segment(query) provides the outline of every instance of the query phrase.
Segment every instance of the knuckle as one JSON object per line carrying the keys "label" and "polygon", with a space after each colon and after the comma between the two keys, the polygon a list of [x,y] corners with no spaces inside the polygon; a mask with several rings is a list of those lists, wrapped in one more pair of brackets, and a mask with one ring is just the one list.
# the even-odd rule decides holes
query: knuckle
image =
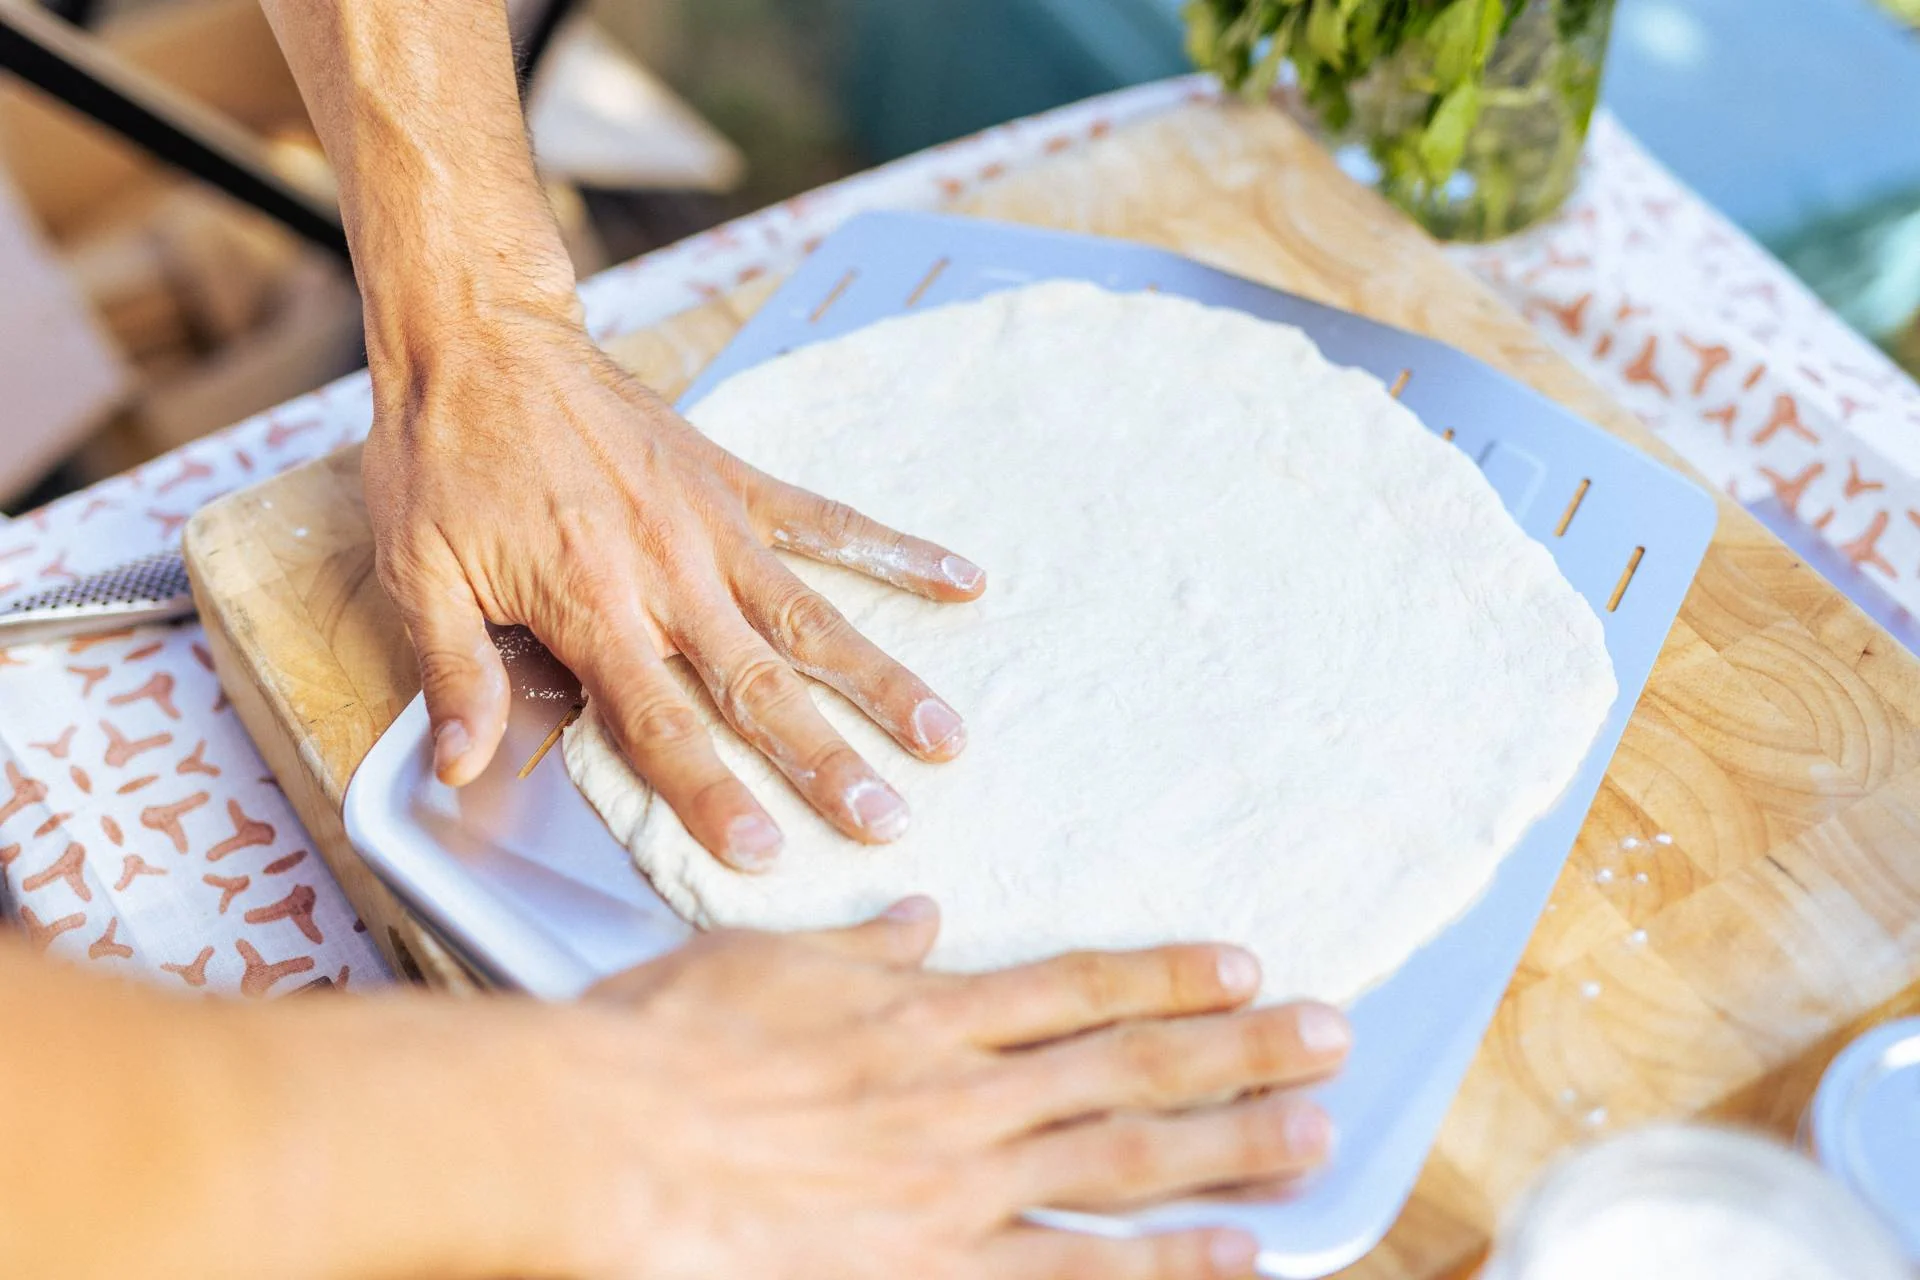
{"label": "knuckle", "polygon": [[1175,998],[1187,1006],[1211,1008],[1238,1004],[1245,996],[1229,983],[1238,975],[1223,968],[1221,950],[1211,945],[1183,947],[1169,966],[1168,978]]}
{"label": "knuckle", "polygon": [[1142,1124],[1130,1122],[1116,1122],[1111,1124],[1104,1143],[1103,1162],[1120,1188],[1128,1191],[1149,1189],[1157,1182],[1162,1166],[1162,1154],[1153,1132]]}
{"label": "knuckle", "polygon": [[480,654],[472,649],[463,649],[441,641],[416,641],[415,646],[423,688],[430,693],[467,682],[479,674],[481,667]]}
{"label": "knuckle", "polygon": [[1006,1091],[997,1077],[982,1073],[964,1078],[948,1086],[943,1092],[937,1111],[965,1131],[972,1131],[982,1124],[992,1122],[1003,1108]]}
{"label": "knuckle", "polygon": [[942,982],[912,1002],[913,1016],[922,1020],[924,1026],[939,1033],[947,1040],[966,1035],[967,1030],[989,1013],[991,1007],[985,991],[977,979],[959,978]]}
{"label": "knuckle", "polygon": [[892,1025],[911,1043],[923,1046],[936,1041],[944,1043],[954,1040],[953,1032],[961,1021],[961,1008],[947,992],[914,993],[895,1004],[890,1019]]}
{"label": "knuckle", "polygon": [[798,655],[816,655],[840,637],[846,624],[841,614],[826,598],[811,590],[801,589],[792,593],[779,608],[776,624],[781,641],[791,651]]}
{"label": "knuckle", "polygon": [[751,800],[743,785],[729,772],[700,785],[687,804],[688,812],[696,813],[722,811],[744,804],[750,804]]}
{"label": "knuckle", "polygon": [[1008,1216],[1009,1186],[1017,1184],[1019,1174],[1015,1161],[1007,1156],[1004,1148],[983,1147],[977,1140],[978,1128],[972,1131],[973,1140],[960,1147],[957,1154],[947,1157],[954,1168],[956,1195],[955,1211],[948,1220],[958,1235],[975,1239],[999,1227]]}
{"label": "knuckle", "polygon": [[982,1133],[995,1133],[1027,1124],[1031,1113],[1036,1077],[1028,1063],[1013,1066],[984,1054],[966,1054],[960,1059],[965,1065],[960,1077],[944,1100],[947,1111],[976,1142]]}
{"label": "knuckle", "polygon": [[1117,1037],[1119,1053],[1134,1095],[1147,1105],[1163,1105],[1183,1100],[1186,1092],[1186,1074],[1182,1057],[1167,1037],[1152,1029],[1129,1029]]}
{"label": "knuckle", "polygon": [[863,702],[877,717],[889,714],[900,719],[907,730],[913,731],[913,714],[922,703],[936,698],[934,691],[916,676],[893,660],[883,656],[868,678],[862,681]]}
{"label": "knuckle", "polygon": [[819,778],[832,781],[837,785],[843,785],[845,780],[874,779],[878,776],[858,753],[829,729],[829,738],[802,761],[802,767]]}
{"label": "knuckle", "polygon": [[1125,984],[1118,972],[1119,964],[1113,957],[1095,952],[1077,952],[1060,958],[1060,971],[1066,985],[1088,1013],[1105,1014],[1117,1011],[1124,1005]]}
{"label": "knuckle", "polygon": [[678,703],[667,702],[644,705],[635,709],[627,723],[629,744],[650,751],[665,751],[680,748],[698,741],[705,733],[704,727],[691,707]]}
{"label": "knuckle", "polygon": [[1183,1007],[1216,1003],[1223,990],[1219,975],[1219,966],[1210,949],[1184,947],[1155,953],[1152,979],[1173,1002]]}
{"label": "knuckle", "polygon": [[558,579],[563,585],[561,599],[578,607],[578,613],[584,619],[598,620],[621,617],[632,601],[631,581],[619,563],[609,556],[581,554],[563,546]]}
{"label": "knuckle", "polygon": [[1241,1061],[1250,1077],[1256,1080],[1269,1080],[1284,1075],[1293,1066],[1297,1055],[1295,1034],[1288,1020],[1268,1016],[1251,1016],[1235,1020],[1239,1023]]}
{"label": "knuckle", "polygon": [[814,522],[819,534],[832,545],[841,546],[853,541],[859,533],[865,519],[848,504],[833,499],[821,499],[815,510]]}
{"label": "knuckle", "polygon": [[583,567],[595,564],[604,558],[595,554],[596,549],[605,546],[605,520],[596,520],[580,503],[560,502],[549,505],[547,516],[558,550],[568,563]]}
{"label": "knuckle", "polygon": [[422,549],[409,540],[398,538],[380,539],[376,547],[375,566],[376,579],[389,597],[404,605],[413,601],[422,594],[428,583],[427,558]]}
{"label": "knuckle", "polygon": [[1231,1160],[1234,1167],[1224,1172],[1247,1176],[1278,1171],[1290,1167],[1296,1159],[1286,1135],[1285,1124],[1288,1109],[1261,1106],[1244,1109],[1232,1117]]}
{"label": "knuckle", "polygon": [[956,1200],[956,1190],[959,1180],[950,1163],[929,1159],[912,1162],[897,1170],[896,1194],[921,1213],[936,1216]]}
{"label": "knuckle", "polygon": [[412,584],[412,577],[408,564],[411,558],[408,553],[384,540],[376,549],[375,560],[375,576],[383,590],[389,597],[398,600],[404,599]]}
{"label": "knuckle", "polygon": [[730,714],[737,718],[745,711],[766,712],[783,706],[790,701],[796,691],[794,674],[785,664],[771,658],[757,658],[736,669],[725,681],[725,696]]}
{"label": "knuckle", "polygon": [[1197,1280],[1215,1275],[1215,1268],[1207,1251],[1205,1239],[1188,1236],[1171,1236],[1154,1240],[1140,1272],[1141,1280]]}
{"label": "knuckle", "polygon": [[686,536],[684,523],[664,517],[642,522],[638,532],[638,541],[664,581],[671,584],[687,584],[714,580],[718,576],[712,544]]}

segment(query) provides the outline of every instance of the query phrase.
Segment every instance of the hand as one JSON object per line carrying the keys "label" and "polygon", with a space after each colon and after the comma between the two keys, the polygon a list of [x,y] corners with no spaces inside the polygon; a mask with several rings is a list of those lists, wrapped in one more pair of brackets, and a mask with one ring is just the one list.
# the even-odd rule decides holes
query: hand
{"label": "hand", "polygon": [[801,672],[836,688],[921,759],[948,760],[965,745],[961,718],[925,684],[860,635],[834,607],[786,568],[770,546],[849,567],[938,601],[972,600],[985,588],[981,570],[939,546],[893,532],[840,505],[767,477],[711,443],[601,352],[587,338],[568,290],[565,303],[490,310],[397,354],[370,342],[377,412],[362,464],[381,580],[399,607],[418,653],[441,779],[461,785],[485,769],[505,729],[510,691],[484,622],[525,624],[580,677],[626,755],[705,847],[739,870],[764,869],[782,840],[769,814],[722,763],[700,721],[663,666],[675,652],[687,658],[729,723],[772,761],[823,816],[851,838],[873,843],[897,838],[909,820],[906,804],[818,713]]}
{"label": "hand", "polygon": [[938,929],[931,902],[912,898],[871,924],[811,937],[717,932],[601,986],[590,1005],[554,1013],[538,1028],[548,1069],[523,1079],[511,1106],[533,1124],[536,1137],[509,1144],[531,1183],[522,1211],[545,1230],[526,1255],[486,1261],[530,1273],[661,1280],[755,1277],[759,1280],[1198,1280],[1252,1275],[1255,1242],[1232,1230],[1198,1230],[1126,1242],[1020,1226],[1021,1212],[1040,1205],[1104,1211],[1218,1186],[1296,1176],[1329,1153],[1329,1122],[1309,1101],[1284,1092],[1220,1101],[1322,1079],[1342,1062],[1348,1033],[1337,1011],[1313,1004],[1235,1012],[1259,985],[1254,959],[1232,947],[1184,946],[1132,954],[1080,954],[983,977],[938,976],[918,968]]}

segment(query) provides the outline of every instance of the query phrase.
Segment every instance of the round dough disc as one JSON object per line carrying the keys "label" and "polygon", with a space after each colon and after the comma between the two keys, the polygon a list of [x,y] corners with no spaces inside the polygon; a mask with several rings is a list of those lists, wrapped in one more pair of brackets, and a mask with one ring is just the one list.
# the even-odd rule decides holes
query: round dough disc
{"label": "round dough disc", "polygon": [[1351,1000],[1469,908],[1529,823],[1552,805],[1576,772],[1617,693],[1600,623],[1541,546],[1522,533],[1471,460],[1429,432],[1370,375],[1329,364],[1301,331],[1175,297],[1053,281],[898,318],[775,359],[727,381],[690,414],[704,433],[761,469],[954,549],[987,568],[989,589],[975,604],[935,604],[834,567],[788,561],[869,637],[946,697],[968,721],[968,748],[947,765],[916,762],[841,697],[816,685],[823,714],[912,804],[912,827],[894,845],[865,847],[836,834],[723,722],[682,662],[676,675],[710,722],[722,757],[766,805],[788,837],[773,870],[736,874],[700,848],[624,762],[590,706],[564,742],[570,774],[665,899],[695,924],[784,930],[847,925],[915,892],[933,896],[944,910],[934,966],[978,971],[1077,948],[1132,948],[1192,939],[1239,942],[1263,961],[1265,996]]}

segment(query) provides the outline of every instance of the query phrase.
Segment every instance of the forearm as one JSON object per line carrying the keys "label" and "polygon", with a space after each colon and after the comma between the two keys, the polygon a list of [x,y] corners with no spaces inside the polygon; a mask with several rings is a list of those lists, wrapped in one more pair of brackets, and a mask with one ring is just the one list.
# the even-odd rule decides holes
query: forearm
{"label": "forearm", "polygon": [[285,1277],[482,1273],[482,1262],[526,1257],[531,1247],[513,1107],[500,1107],[515,1067],[496,1052],[476,1062],[473,1043],[496,1011],[459,1009],[419,998],[305,1000],[263,1007],[177,998],[35,960],[0,938],[0,1276]]}
{"label": "forearm", "polygon": [[[246,1203],[244,1165],[257,1156],[256,1135],[266,1126],[266,1100],[244,1070],[227,1030],[205,1004],[147,996],[30,959],[12,943],[0,941],[0,1244],[0,1275],[31,1275],[185,1274],[193,1234],[219,1235],[226,1205]],[[252,1247],[264,1213],[236,1214],[240,1247]]]}
{"label": "forearm", "polygon": [[342,212],[367,310],[369,354],[376,361],[405,358],[445,326],[506,309],[573,308],[573,270],[534,171],[516,88],[503,0],[449,0],[397,4],[389,0],[264,0],[268,15],[339,178]]}

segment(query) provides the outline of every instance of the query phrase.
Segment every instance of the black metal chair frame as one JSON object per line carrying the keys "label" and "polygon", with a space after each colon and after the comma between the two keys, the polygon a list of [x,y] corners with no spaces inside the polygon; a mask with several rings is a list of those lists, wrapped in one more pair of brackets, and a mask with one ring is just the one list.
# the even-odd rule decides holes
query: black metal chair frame
{"label": "black metal chair frame", "polygon": [[[163,162],[212,185],[278,221],[309,242],[347,260],[349,248],[333,201],[288,180],[268,166],[259,140],[223,116],[174,91],[119,58],[81,28],[54,13],[17,0],[0,0],[0,67],[92,119]],[[575,0],[548,0],[532,18],[515,54],[523,95],[535,68]],[[83,20],[91,6],[83,0],[69,0],[64,12]]]}

